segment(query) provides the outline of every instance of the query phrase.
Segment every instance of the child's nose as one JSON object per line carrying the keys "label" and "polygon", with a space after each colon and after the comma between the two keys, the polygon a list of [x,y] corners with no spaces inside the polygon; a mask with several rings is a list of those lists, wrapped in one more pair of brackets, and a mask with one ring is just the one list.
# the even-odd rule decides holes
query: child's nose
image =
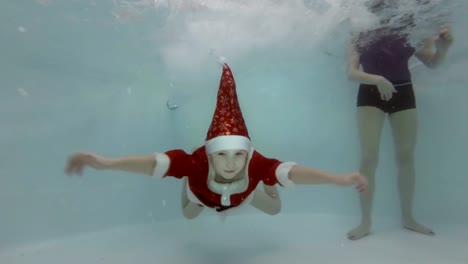
{"label": "child's nose", "polygon": [[233,158],[229,158],[226,163],[227,170],[228,169],[234,169],[235,163],[234,159]]}

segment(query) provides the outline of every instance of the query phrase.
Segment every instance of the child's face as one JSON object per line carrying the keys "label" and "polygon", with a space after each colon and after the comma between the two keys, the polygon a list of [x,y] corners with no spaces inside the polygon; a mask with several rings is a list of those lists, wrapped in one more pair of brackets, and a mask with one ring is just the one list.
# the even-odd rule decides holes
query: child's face
{"label": "child's face", "polygon": [[243,150],[223,150],[210,154],[212,164],[216,174],[222,177],[227,180],[235,178],[244,168],[246,164],[247,156],[247,151]]}

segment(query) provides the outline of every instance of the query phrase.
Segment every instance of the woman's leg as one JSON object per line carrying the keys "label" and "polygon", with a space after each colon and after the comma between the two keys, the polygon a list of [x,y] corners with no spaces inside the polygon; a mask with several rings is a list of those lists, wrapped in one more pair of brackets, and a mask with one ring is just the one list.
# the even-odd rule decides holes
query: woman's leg
{"label": "woman's leg", "polygon": [[384,119],[385,121],[385,112],[375,107],[363,106],[358,108],[358,127],[360,140],[361,150],[360,172],[368,179],[368,190],[360,195],[361,215],[361,224],[347,233],[348,238],[352,240],[357,240],[369,234],[371,226],[371,213],[374,190],[374,177],[378,162],[380,140]]}
{"label": "woman's leg", "polygon": [[429,235],[434,235],[433,231],[415,221],[412,212],[414,192],[415,190],[415,167],[414,154],[417,136],[417,116],[416,109],[410,109],[391,114],[390,118],[393,134],[395,149],[397,168],[398,166],[398,183],[403,226],[408,229],[417,232]]}

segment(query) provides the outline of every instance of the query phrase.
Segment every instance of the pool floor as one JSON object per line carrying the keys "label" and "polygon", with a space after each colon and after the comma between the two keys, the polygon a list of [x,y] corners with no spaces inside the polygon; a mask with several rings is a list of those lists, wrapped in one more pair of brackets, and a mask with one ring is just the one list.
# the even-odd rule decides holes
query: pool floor
{"label": "pool floor", "polygon": [[232,264],[243,263],[250,264],[279,263],[283,264],[312,263],[332,264],[336,263],[383,264],[424,264],[468,264],[468,228],[464,226],[431,226],[436,232],[435,238],[400,229],[398,223],[383,223],[375,224],[371,235],[358,241],[349,241],[344,234],[356,223],[356,219],[348,221],[341,217],[317,215],[279,215],[274,217],[261,215],[244,215],[228,217],[224,222],[213,215],[194,220],[181,219],[169,222],[127,226],[91,233],[85,233],[65,239],[49,241],[0,250],[0,263],[5,264],[84,264],[120,264],[153,263],[176,264],[183,263],[204,264],[213,263]]}

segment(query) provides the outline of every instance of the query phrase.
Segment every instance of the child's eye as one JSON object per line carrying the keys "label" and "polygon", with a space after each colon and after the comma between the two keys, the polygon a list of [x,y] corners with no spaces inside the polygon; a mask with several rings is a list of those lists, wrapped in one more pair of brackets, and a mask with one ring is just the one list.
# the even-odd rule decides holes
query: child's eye
{"label": "child's eye", "polygon": [[226,154],[224,152],[220,152],[219,151],[218,156],[222,156]]}
{"label": "child's eye", "polygon": [[236,155],[239,156],[244,155],[244,152],[237,152]]}

